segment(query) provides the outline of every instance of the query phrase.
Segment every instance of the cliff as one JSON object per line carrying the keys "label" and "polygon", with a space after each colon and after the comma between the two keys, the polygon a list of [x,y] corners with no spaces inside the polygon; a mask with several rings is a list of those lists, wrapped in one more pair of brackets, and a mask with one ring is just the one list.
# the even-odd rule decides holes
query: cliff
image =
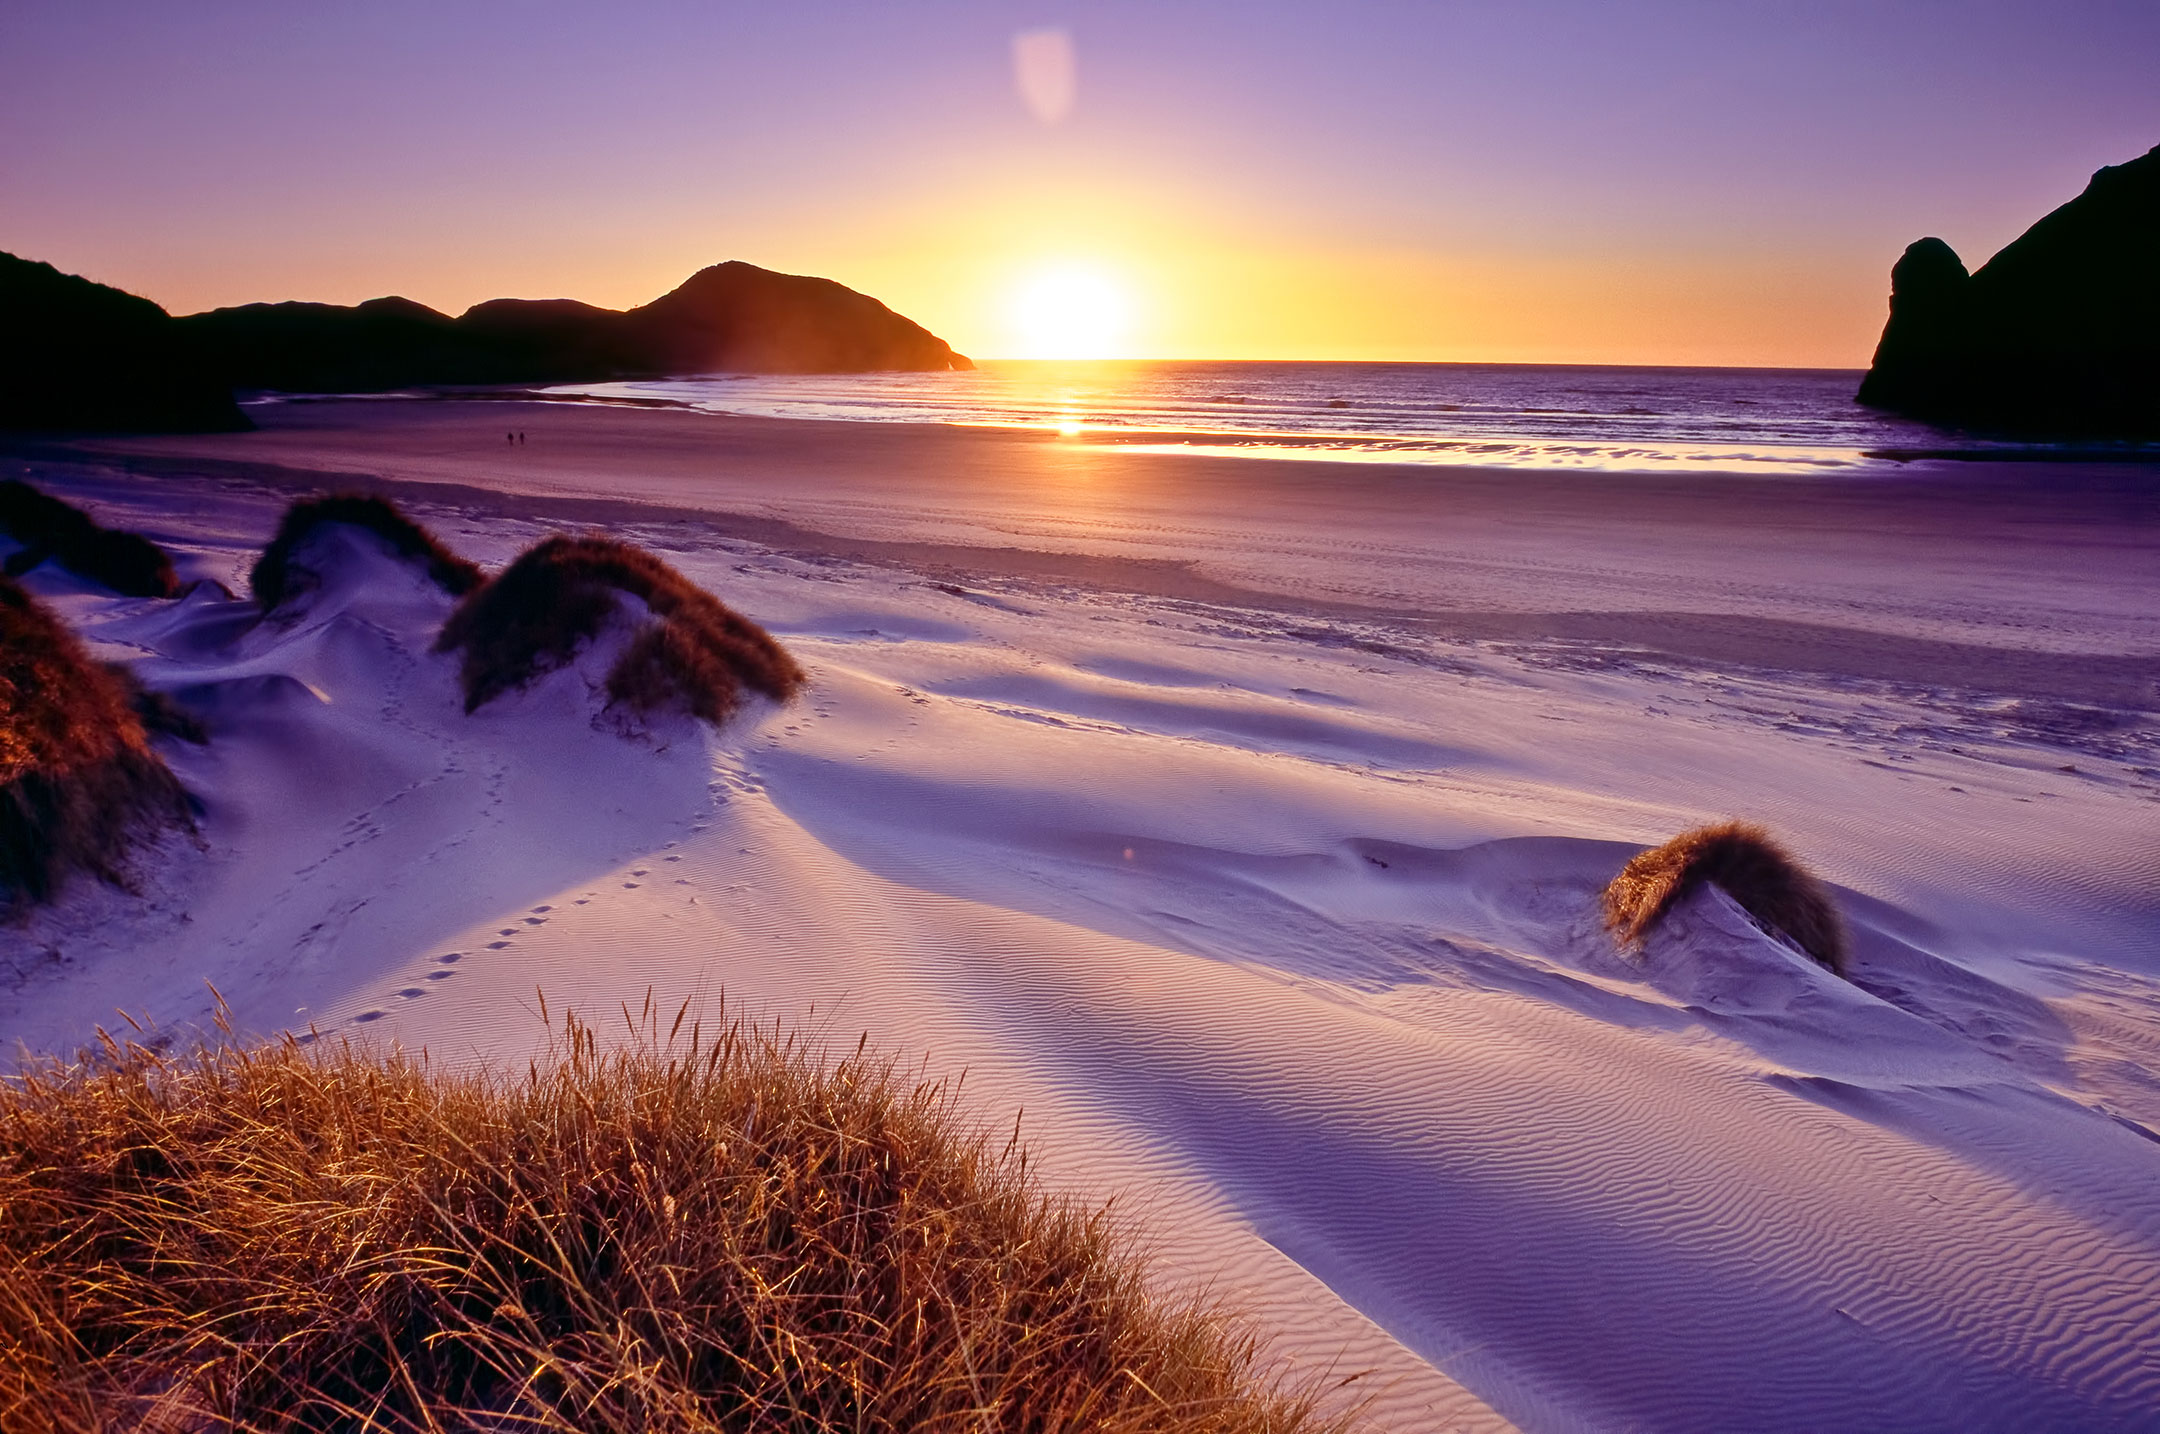
{"label": "cliff", "polygon": [[371,300],[354,307],[299,303],[261,304],[216,310],[177,321],[239,387],[296,391],[376,391],[414,385],[567,382],[705,372],[817,373],[965,368],[973,366],[936,336],[877,301],[830,280],[780,274],[738,261],[703,269],[677,289],[646,305],[622,313],[569,300],[491,300],[454,318],[400,297]]}
{"label": "cliff", "polygon": [[0,430],[227,431],[250,427],[234,404],[229,387],[209,371],[176,322],[157,303],[57,270],[53,266],[0,252]]}
{"label": "cliff", "polygon": [[2039,435],[2160,437],[2160,147],[2138,159],[2098,171],[2082,194],[2049,214],[1970,276],[1948,244],[1930,237],[1911,245],[1892,270],[1891,315],[1858,398],[1863,403],[1926,419]]}

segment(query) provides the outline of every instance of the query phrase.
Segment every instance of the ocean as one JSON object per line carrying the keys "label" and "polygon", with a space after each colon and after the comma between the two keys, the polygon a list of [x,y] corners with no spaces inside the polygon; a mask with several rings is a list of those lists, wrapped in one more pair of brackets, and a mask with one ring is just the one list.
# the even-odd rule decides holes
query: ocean
{"label": "ocean", "polygon": [[1960,432],[1883,414],[1854,403],[1859,371],[1349,362],[989,361],[973,372],[792,376],[728,375],[562,386],[547,391],[569,397],[662,404],[718,413],[855,422],[926,422],[1040,429],[1152,450],[1264,458],[1647,472],[1701,471],[1798,472],[1881,465],[1920,455],[2160,458],[2156,445],[2034,445]]}

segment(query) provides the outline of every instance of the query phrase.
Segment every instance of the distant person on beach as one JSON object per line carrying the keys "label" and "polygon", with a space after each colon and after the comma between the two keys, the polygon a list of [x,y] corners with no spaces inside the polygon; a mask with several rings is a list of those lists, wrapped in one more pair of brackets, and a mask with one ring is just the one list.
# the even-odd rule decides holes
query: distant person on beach
{"label": "distant person on beach", "polygon": [[516,439],[516,435],[514,432],[506,433],[506,443],[515,445]]}

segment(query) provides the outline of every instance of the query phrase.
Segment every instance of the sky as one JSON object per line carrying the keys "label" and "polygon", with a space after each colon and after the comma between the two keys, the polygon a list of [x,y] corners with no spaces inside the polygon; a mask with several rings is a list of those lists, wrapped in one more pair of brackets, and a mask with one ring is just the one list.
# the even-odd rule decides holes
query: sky
{"label": "sky", "polygon": [[0,8],[0,248],[145,294],[177,313],[244,301],[405,295],[453,313],[489,297],[571,297],[619,308],[651,300],[702,266],[729,258],[833,278],[877,297],[979,357],[1030,353],[1046,309],[1095,324],[1108,351],[1139,357],[1863,366],[1881,329],[1889,266],[1911,239],[1939,234],[1975,266],[2089,178],[2160,143],[2160,3],[2105,0],[1701,0],[1588,3],[1037,3],[729,4],[680,0],[352,0],[335,6],[207,0],[10,0]]}

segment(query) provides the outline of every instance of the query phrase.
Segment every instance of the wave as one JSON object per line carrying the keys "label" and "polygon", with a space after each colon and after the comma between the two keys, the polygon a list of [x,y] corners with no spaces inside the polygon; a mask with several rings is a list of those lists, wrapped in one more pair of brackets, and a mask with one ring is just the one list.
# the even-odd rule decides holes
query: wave
{"label": "wave", "polygon": [[1703,471],[1795,473],[1940,458],[2160,459],[2160,445],[2025,444],[1896,418],[1856,404],[1857,371],[1383,363],[990,361],[974,372],[785,376],[719,374],[658,380],[558,386],[544,391],[549,398],[672,406],[733,415],[848,422],[935,423],[1048,431],[1076,440],[1230,457],[1644,472]]}

